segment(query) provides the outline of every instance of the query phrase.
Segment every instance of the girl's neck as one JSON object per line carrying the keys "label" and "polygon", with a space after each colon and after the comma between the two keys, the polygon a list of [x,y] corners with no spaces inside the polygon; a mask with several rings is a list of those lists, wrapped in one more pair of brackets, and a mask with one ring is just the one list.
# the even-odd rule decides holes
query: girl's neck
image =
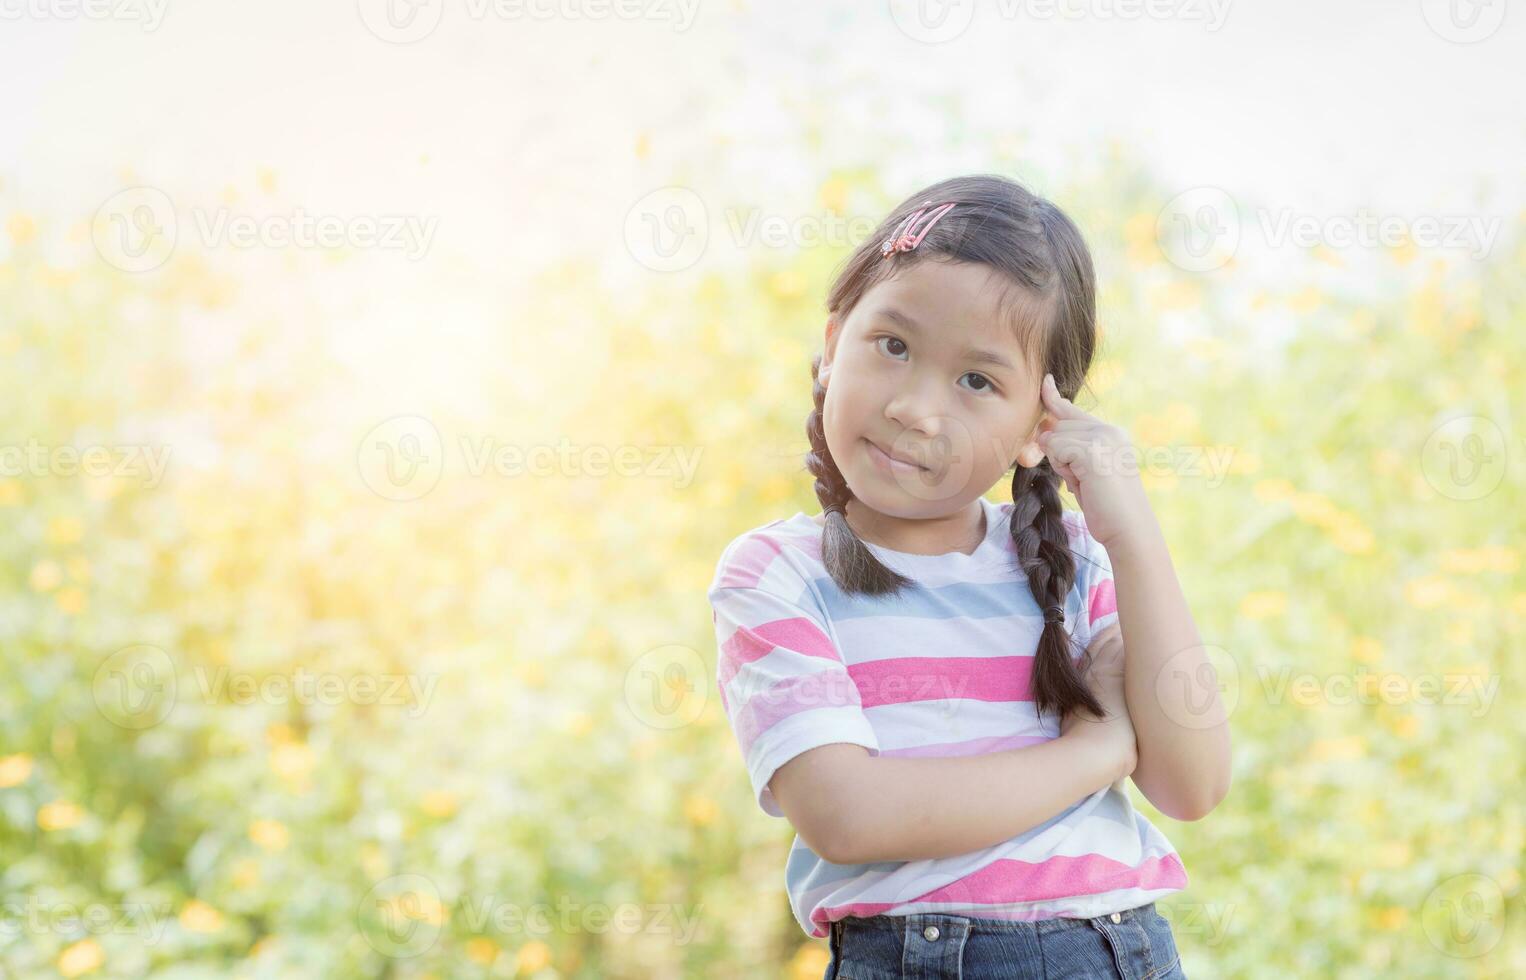
{"label": "girl's neck", "polygon": [[[849,525],[861,540],[899,552],[920,555],[935,556],[956,553],[972,555],[983,541],[988,531],[985,512],[978,499],[957,513],[937,518],[909,519],[891,517],[876,512],[862,504],[857,498],[849,498],[846,514]],[[825,524],[823,515],[815,519],[818,524]]]}

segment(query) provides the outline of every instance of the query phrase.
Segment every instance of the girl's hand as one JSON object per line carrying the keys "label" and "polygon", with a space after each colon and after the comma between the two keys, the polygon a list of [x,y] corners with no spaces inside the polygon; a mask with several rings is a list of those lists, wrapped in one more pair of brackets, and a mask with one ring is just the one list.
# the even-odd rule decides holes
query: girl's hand
{"label": "girl's hand", "polygon": [[1098,719],[1082,707],[1068,713],[1059,727],[1062,736],[1072,733],[1078,736],[1097,740],[1108,752],[1117,754],[1123,775],[1131,774],[1137,763],[1137,744],[1135,730],[1128,712],[1124,692],[1124,671],[1125,657],[1121,630],[1115,623],[1096,636],[1088,648],[1082,672],[1088,686],[1106,711],[1106,717]]}
{"label": "girl's hand", "polygon": [[1090,535],[1105,547],[1131,528],[1145,527],[1153,516],[1139,475],[1138,456],[1126,431],[1083,411],[1059,393],[1051,375],[1046,374],[1041,386],[1041,400],[1047,414],[1040,423],[1037,441],[1079,503]]}

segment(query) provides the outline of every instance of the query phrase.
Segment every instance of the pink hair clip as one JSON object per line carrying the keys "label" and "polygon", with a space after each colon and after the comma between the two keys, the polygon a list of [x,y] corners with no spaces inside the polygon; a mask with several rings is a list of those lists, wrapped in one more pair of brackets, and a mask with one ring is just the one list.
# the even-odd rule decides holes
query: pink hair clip
{"label": "pink hair clip", "polygon": [[896,252],[907,252],[916,248],[938,220],[950,211],[957,201],[936,202],[941,205],[934,210],[919,232],[913,235],[911,230],[935,202],[926,202],[901,223],[896,232],[882,242],[880,249],[883,257],[887,258]]}

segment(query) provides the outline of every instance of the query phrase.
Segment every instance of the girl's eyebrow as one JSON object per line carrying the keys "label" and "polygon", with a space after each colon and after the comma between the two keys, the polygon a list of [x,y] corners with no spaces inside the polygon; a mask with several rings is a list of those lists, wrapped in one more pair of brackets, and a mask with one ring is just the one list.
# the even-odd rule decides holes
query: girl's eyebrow
{"label": "girl's eyebrow", "polygon": [[[995,365],[1009,371],[1018,370],[1011,361],[999,352],[984,348],[968,347],[962,353],[962,357],[967,360]],[[897,324],[912,334],[920,333],[921,327],[915,320],[897,309],[887,307],[879,311],[880,316]]]}

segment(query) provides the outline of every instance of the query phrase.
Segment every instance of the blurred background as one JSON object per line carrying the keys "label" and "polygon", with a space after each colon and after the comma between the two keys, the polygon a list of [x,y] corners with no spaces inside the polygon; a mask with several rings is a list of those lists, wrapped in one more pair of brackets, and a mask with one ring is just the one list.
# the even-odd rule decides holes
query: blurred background
{"label": "blurred background", "polygon": [[1182,853],[1192,886],[1164,901],[1190,977],[1526,976],[1522,513],[1526,436],[1522,226],[1526,144],[1516,93],[1526,20],[1500,0],[1321,3],[1260,0],[896,0],[863,4],[676,0],[401,0],[193,4],[172,0],[0,0],[0,578],[0,977],[820,977],[829,957],[792,919],[782,883],[790,827],[758,811],[714,688],[715,643],[705,591],[722,548],[742,530],[818,507],[801,456],[827,288],[839,264],[897,200],[956,172],[1001,171],[1054,200],[1083,227],[1098,267],[1102,348],[1081,406],[1127,428],[1231,711],[1237,760],[1232,795],[1205,821],[1178,824],[1133,798]]}

